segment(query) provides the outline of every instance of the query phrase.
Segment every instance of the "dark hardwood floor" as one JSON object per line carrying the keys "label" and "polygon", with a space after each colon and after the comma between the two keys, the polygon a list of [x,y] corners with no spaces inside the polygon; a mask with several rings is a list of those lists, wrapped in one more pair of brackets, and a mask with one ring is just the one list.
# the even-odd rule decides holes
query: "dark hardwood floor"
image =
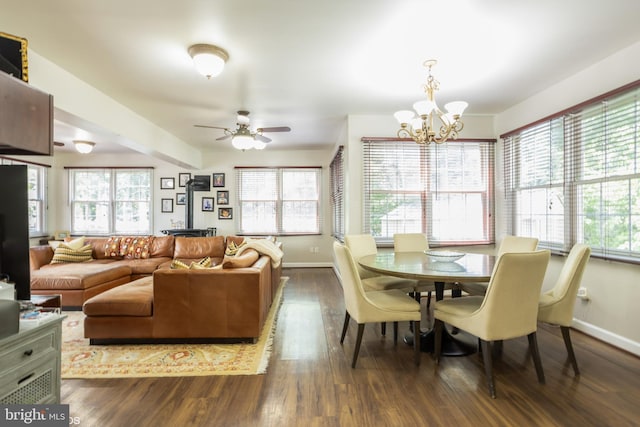
{"label": "dark hardwood floor", "polygon": [[[545,325],[539,327],[538,338],[546,379],[545,386],[538,383],[525,338],[505,342],[502,356],[493,363],[498,397],[494,400],[489,397],[480,355],[444,358],[438,367],[426,352],[418,368],[413,364],[412,349],[400,341],[394,347],[392,328],[388,328],[387,336],[381,336],[378,325],[367,325],[356,370],[349,367],[357,328],[352,321],[343,347],[338,343],[344,314],[341,286],[331,268],[284,269],[289,278],[280,312],[271,360],[266,375],[94,380],[63,380],[61,402],[70,404],[70,414],[86,426],[406,426],[640,426],[640,359],[580,333],[572,330],[575,351],[582,375],[574,378],[559,330]],[[407,324],[400,324],[401,335],[407,328]]]}

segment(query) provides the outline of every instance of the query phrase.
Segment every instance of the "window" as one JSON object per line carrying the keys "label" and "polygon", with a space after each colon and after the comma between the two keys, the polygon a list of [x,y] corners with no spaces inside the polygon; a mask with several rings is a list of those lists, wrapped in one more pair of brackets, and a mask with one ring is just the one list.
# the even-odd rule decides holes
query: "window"
{"label": "window", "polygon": [[331,198],[332,220],[333,225],[332,236],[341,241],[344,240],[345,227],[344,196],[344,154],[343,156],[344,147],[340,146],[330,165],[330,184]]}
{"label": "window", "polygon": [[427,234],[430,245],[449,245],[493,242],[493,200],[492,195],[494,146],[493,141],[452,141],[439,145],[434,144],[427,146],[404,140],[382,140],[364,139],[363,149],[364,153],[364,232],[373,234],[380,243],[391,243],[394,234],[415,232]]}
{"label": "window", "polygon": [[593,255],[616,260],[640,260],[640,88],[635,87],[619,90],[590,101],[520,130],[503,136],[505,140],[505,183],[510,233],[538,237],[541,247],[549,248],[559,253],[568,252],[575,243],[582,242],[591,246]]}
{"label": "window", "polygon": [[115,234],[151,234],[151,197],[152,169],[78,169],[70,170],[71,228],[71,232],[75,234],[106,235]]}
{"label": "window", "polygon": [[286,235],[319,234],[321,221],[320,214],[320,194],[321,168],[240,168],[236,169],[238,192],[238,225],[240,234],[268,235],[266,234]]}
{"label": "window", "polygon": [[12,159],[2,158],[0,163],[9,165],[14,164],[27,164],[28,190],[28,212],[29,216],[28,220],[30,237],[43,236],[47,234],[46,230],[47,224],[46,216],[47,210],[46,192],[47,174],[47,167],[40,165],[30,164]]}

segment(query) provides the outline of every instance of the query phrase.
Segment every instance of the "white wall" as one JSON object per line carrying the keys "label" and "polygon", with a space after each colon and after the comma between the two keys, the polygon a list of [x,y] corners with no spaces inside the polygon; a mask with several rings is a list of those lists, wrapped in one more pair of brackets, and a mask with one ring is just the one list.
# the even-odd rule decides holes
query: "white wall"
{"label": "white wall", "polygon": [[[600,260],[591,258],[583,278],[582,286],[586,287],[590,298],[588,302],[578,301],[576,305],[574,324],[576,328],[640,356],[640,314],[636,302],[640,300],[640,266]],[[640,75],[640,42],[615,54],[511,108],[495,117],[496,135],[502,134],[622,86],[638,79]],[[504,180],[502,174],[502,143],[498,143],[496,159],[496,225],[498,230],[505,230],[504,209],[500,195],[504,194]],[[552,287],[565,258],[553,256],[545,280],[544,289]]]}

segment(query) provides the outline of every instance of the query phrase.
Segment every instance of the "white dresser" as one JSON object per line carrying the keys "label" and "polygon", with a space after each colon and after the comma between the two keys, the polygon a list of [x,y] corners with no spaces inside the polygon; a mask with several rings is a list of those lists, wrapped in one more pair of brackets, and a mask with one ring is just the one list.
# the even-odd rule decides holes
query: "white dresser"
{"label": "white dresser", "polygon": [[0,404],[33,404],[60,403],[60,395],[61,379],[60,374],[62,320],[67,316],[57,315],[39,325],[26,329],[21,328],[18,334],[11,335],[0,340]]}

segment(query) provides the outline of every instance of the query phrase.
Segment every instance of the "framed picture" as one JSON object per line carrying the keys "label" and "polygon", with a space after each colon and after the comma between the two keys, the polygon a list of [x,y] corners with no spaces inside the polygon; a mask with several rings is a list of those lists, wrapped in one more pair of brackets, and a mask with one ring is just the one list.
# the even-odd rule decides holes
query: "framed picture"
{"label": "framed picture", "polygon": [[191,173],[179,173],[179,180],[178,178],[179,184],[178,182],[179,187],[184,187],[186,186],[186,182],[190,180],[191,178]]}
{"label": "framed picture", "polygon": [[161,201],[161,212],[166,213],[172,213],[173,211],[173,199],[169,198],[162,198]]}
{"label": "framed picture", "polygon": [[202,200],[202,211],[213,212],[214,210],[214,201],[213,197],[203,197]]}
{"label": "framed picture", "polygon": [[223,173],[213,173],[213,187],[224,187],[225,185],[225,174]]}
{"label": "framed picture", "polygon": [[194,177],[194,181],[195,181],[192,185],[193,191],[210,191],[211,187],[211,176],[209,175],[195,175]]}
{"label": "framed picture", "polygon": [[219,208],[218,211],[218,218],[221,219],[232,219],[232,208]]}
{"label": "framed picture", "polygon": [[70,236],[70,232],[67,230],[63,231],[56,231],[54,235],[54,240],[63,240]]}
{"label": "framed picture", "polygon": [[176,205],[185,205],[186,203],[186,193],[176,193]]}
{"label": "framed picture", "polygon": [[229,192],[227,191],[217,191],[217,204],[220,205],[225,205],[229,204]]}
{"label": "framed picture", "polygon": [[172,177],[162,177],[164,178],[160,178],[160,188],[163,189],[175,189],[175,179]]}
{"label": "framed picture", "polygon": [[28,43],[27,39],[2,32],[0,32],[0,58],[3,58],[0,62],[0,70],[21,80],[28,83],[28,60],[27,51]]}

